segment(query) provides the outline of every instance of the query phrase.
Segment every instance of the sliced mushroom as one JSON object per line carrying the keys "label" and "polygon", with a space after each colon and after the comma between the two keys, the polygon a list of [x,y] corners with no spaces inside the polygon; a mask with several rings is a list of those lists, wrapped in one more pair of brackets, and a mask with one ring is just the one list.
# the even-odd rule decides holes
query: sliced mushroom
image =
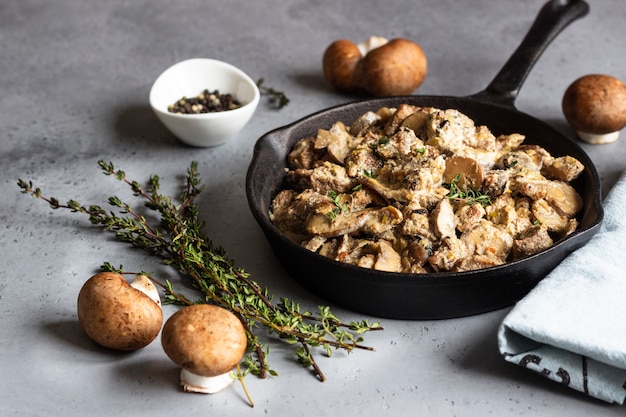
{"label": "sliced mushroom", "polygon": [[457,187],[463,191],[474,190],[480,190],[483,182],[483,170],[481,165],[475,160],[471,158],[460,156],[452,156],[446,160],[446,167],[443,175],[443,179],[446,183],[450,183],[454,182]]}
{"label": "sliced mushroom", "polygon": [[428,112],[423,109],[419,109],[421,110],[416,111],[404,119],[400,124],[400,128],[407,128],[413,130],[417,134],[422,131],[428,119]]}
{"label": "sliced mushroom", "polygon": [[545,199],[562,214],[569,218],[573,217],[583,208],[583,202],[582,198],[574,188],[567,183],[560,181],[550,181],[548,185],[547,191]]}
{"label": "sliced mushroom", "polygon": [[552,163],[544,168],[545,174],[548,178],[569,182],[570,182],[577,178],[584,169],[584,165],[574,157],[568,156],[562,156],[554,159]]}
{"label": "sliced mushroom", "polygon": [[449,199],[443,198],[437,205],[432,214],[434,228],[438,236],[443,238],[446,237],[452,237],[456,236],[455,232],[456,226],[456,221],[454,211]]}
{"label": "sliced mushroom", "polygon": [[[427,239],[417,239],[410,241],[407,245],[403,258],[403,261],[410,263],[404,266],[407,271],[414,273],[425,273],[423,266],[428,260],[428,258],[431,254],[427,245]],[[414,268],[419,266],[419,269]]]}
{"label": "sliced mushroom", "polygon": [[428,264],[436,271],[451,271],[459,260],[467,256],[468,252],[466,244],[456,237],[444,237],[441,241],[439,246],[428,259]]}
{"label": "sliced mushroom", "polygon": [[384,184],[376,178],[366,177],[362,179],[362,184],[373,190],[387,201],[392,201],[407,202],[411,200],[411,193],[405,188],[394,189]]}
{"label": "sliced mushroom", "polygon": [[344,167],[325,160],[321,165],[311,169],[297,169],[288,172],[288,180],[293,186],[299,190],[311,189],[321,194],[325,194],[330,191],[334,191],[342,193],[350,190],[356,185],[356,181],[349,177]]}
{"label": "sliced mushroom", "polygon": [[358,147],[351,152],[344,160],[345,167],[347,174],[351,177],[357,177],[363,175],[366,173],[375,173],[382,167],[383,163],[370,147]]}
{"label": "sliced mushroom", "polygon": [[318,213],[311,215],[307,223],[306,229],[311,234],[326,237],[330,237],[359,232],[369,235],[379,234],[394,227],[396,225],[402,222],[403,218],[402,214],[399,210],[392,206],[388,206],[383,208],[373,209],[366,209],[358,211],[345,213],[339,212],[334,217],[328,213]]}
{"label": "sliced mushroom", "polygon": [[532,255],[541,251],[553,245],[553,241],[546,228],[541,226],[532,226],[520,234],[518,238],[514,240],[511,252],[513,259],[518,259]]}
{"label": "sliced mushroom", "polygon": [[312,238],[304,242],[302,242],[302,246],[307,249],[313,252],[317,252],[327,240],[327,238],[320,236],[313,236]]}
{"label": "sliced mushroom", "polygon": [[456,227],[460,232],[464,232],[470,229],[482,219],[486,216],[486,211],[482,204],[464,204],[455,211]]}
{"label": "sliced mushroom", "polygon": [[542,162],[541,158],[519,150],[515,150],[504,154],[496,163],[496,167],[503,169],[511,169],[516,172],[529,171],[540,172],[542,166]]}
{"label": "sliced mushroom", "polygon": [[554,232],[561,232],[566,228],[569,222],[569,218],[558,210],[545,199],[539,199],[532,202],[532,212],[534,216],[540,223],[544,227],[548,230]]}
{"label": "sliced mushroom", "polygon": [[545,198],[548,192],[549,183],[550,181],[538,173],[526,173],[526,175],[517,175],[511,178],[509,185],[511,191],[518,193],[531,198],[533,200],[537,200]]}
{"label": "sliced mushroom", "polygon": [[397,251],[393,247],[388,241],[382,239],[377,242],[378,244],[378,250],[373,267],[376,270],[391,272],[401,272],[401,258]]}
{"label": "sliced mushroom", "polygon": [[530,203],[528,199],[523,197],[514,198],[509,194],[502,194],[497,198],[485,209],[487,214],[486,218],[495,224],[503,226],[512,236],[516,236],[532,225],[530,209]]}
{"label": "sliced mushroom", "polygon": [[365,130],[370,128],[383,119],[379,114],[372,111],[367,111],[367,112],[358,117],[349,127],[349,133],[354,136],[358,136]]}
{"label": "sliced mushroom", "polygon": [[507,232],[505,228],[492,223],[487,220],[481,220],[472,228],[461,235],[460,239],[466,246],[469,252],[474,254],[494,256],[502,260],[506,260],[509,255],[513,242],[513,237]]}
{"label": "sliced mushroom", "polygon": [[293,145],[292,151],[288,155],[288,161],[290,169],[313,169],[314,161],[316,157],[314,145],[316,139],[312,137],[308,137],[300,140]]}
{"label": "sliced mushroom", "polygon": [[482,189],[483,193],[484,193],[492,198],[495,198],[500,195],[505,194],[509,186],[509,180],[513,174],[508,170],[496,169],[487,171],[484,175]]}
{"label": "sliced mushroom", "polygon": [[341,122],[335,122],[329,130],[319,129],[314,145],[315,149],[327,149],[328,154],[336,164],[343,164],[345,159],[351,151],[349,144],[351,137],[347,130],[346,126]]}
{"label": "sliced mushroom", "polygon": [[400,104],[391,117],[388,121],[384,129],[384,134],[387,136],[391,136],[396,133],[404,121],[414,113],[423,111],[421,107],[416,106],[402,103],[404,104]]}
{"label": "sliced mushroom", "polygon": [[403,235],[412,236],[428,236],[430,233],[430,219],[428,211],[425,209],[419,209],[417,210],[408,210],[404,214],[404,220],[401,226],[401,231]]}
{"label": "sliced mushroom", "polygon": [[479,255],[472,255],[461,259],[454,265],[453,272],[459,272],[468,271],[480,269],[501,265],[505,262],[502,259],[493,255],[485,254]]}

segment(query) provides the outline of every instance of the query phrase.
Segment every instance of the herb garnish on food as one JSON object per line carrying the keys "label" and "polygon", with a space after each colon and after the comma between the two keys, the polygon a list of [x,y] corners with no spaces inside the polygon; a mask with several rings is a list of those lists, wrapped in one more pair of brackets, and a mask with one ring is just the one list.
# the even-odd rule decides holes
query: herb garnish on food
{"label": "herb garnish on food", "polygon": [[468,205],[472,205],[478,203],[484,206],[488,206],[492,204],[491,202],[490,195],[484,194],[479,190],[468,189],[464,191],[457,186],[457,184],[461,178],[461,174],[457,174],[447,186],[448,189],[450,190],[446,197],[451,200],[460,201],[460,200],[465,201]]}

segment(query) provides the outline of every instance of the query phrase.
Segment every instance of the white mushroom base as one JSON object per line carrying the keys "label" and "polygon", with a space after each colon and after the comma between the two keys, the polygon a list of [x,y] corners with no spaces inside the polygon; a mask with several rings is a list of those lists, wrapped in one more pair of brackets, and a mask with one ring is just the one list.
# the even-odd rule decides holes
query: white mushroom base
{"label": "white mushroom base", "polygon": [[230,377],[230,372],[215,376],[209,377],[197,375],[190,372],[182,368],[180,376],[180,384],[182,385],[185,392],[203,393],[210,394],[216,393],[224,389],[233,383],[234,379]]}
{"label": "white mushroom base", "polygon": [[578,136],[584,141],[591,144],[605,144],[615,142],[619,137],[619,131],[609,133],[605,134],[595,134],[582,132],[578,131]]}

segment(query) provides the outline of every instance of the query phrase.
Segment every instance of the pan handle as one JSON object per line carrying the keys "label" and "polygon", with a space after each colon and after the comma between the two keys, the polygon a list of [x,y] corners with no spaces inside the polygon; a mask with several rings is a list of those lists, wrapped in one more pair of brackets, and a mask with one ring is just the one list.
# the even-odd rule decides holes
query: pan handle
{"label": "pan handle", "polygon": [[543,6],[525,37],[521,43],[486,89],[469,97],[483,101],[494,102],[512,107],[520,89],[530,71],[545,49],[558,34],[573,21],[586,15],[589,11],[589,5],[583,0],[551,0]]}

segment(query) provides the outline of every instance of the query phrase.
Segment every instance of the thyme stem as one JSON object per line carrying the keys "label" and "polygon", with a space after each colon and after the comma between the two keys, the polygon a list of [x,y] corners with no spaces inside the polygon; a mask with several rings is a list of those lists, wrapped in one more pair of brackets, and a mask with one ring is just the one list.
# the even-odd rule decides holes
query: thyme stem
{"label": "thyme stem", "polygon": [[270,103],[274,104],[278,109],[282,109],[283,107],[287,106],[290,100],[285,93],[264,85],[265,81],[264,78],[259,78],[256,83],[258,88],[261,93],[269,96]]}
{"label": "thyme stem", "polygon": [[[228,309],[237,315],[243,324],[248,336],[248,351],[256,357],[247,356],[242,363],[246,369],[243,374],[238,369],[238,379],[250,372],[264,379],[268,374],[277,375],[270,367],[267,356],[269,349],[256,335],[257,328],[262,327],[287,343],[297,345],[294,353],[302,365],[312,368],[314,374],[323,382],[326,378],[314,358],[314,348],[321,347],[330,357],[333,348],[350,352],[354,349],[375,350],[362,344],[362,334],[369,331],[382,329],[378,323],[371,324],[367,321],[344,323],[332,314],[329,307],[319,305],[317,314],[300,311],[299,303],[283,298],[276,304],[267,288],[260,286],[245,270],[235,267],[222,248],[214,245],[202,231],[204,224],[199,217],[199,211],[195,203],[196,198],[203,190],[197,169],[197,163],[193,161],[187,171],[186,181],[176,204],[175,199],[159,193],[159,176],[151,176],[145,189],[136,181],[127,179],[124,171],[115,168],[112,163],[98,161],[99,165],[105,175],[112,176],[130,187],[134,196],[144,201],[144,207],[159,214],[158,222],[151,223],[139,210],[113,196],[107,202],[118,211],[107,211],[96,205],[85,206],[74,200],[62,204],[57,198],[44,196],[39,188],[34,187],[32,182],[17,180],[22,192],[44,201],[53,209],[65,209],[87,215],[91,223],[113,233],[118,240],[144,250],[157,257],[180,273],[181,279],[187,279],[202,297],[197,301],[192,301],[176,291],[170,281],[162,282],[150,277],[163,290],[165,303],[183,305],[198,303],[213,303]],[[108,263],[103,268],[112,268]]]}

